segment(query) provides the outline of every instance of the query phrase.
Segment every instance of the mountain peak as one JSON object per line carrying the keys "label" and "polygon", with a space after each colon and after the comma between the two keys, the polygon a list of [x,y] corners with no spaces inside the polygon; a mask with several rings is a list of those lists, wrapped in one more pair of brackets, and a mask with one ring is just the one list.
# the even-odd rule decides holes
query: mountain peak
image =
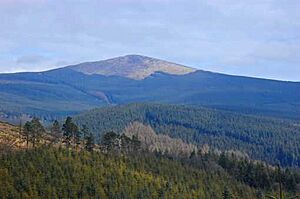
{"label": "mountain peak", "polygon": [[81,63],[81,64],[69,66],[68,68],[73,70],[87,74],[99,74],[107,76],[120,76],[129,78],[134,79],[143,79],[147,77],[156,72],[162,72],[170,74],[181,75],[189,73],[196,71],[196,69],[177,64],[162,60],[145,56],[140,55],[136,55],[127,55],[119,57],[109,59],[101,61]]}

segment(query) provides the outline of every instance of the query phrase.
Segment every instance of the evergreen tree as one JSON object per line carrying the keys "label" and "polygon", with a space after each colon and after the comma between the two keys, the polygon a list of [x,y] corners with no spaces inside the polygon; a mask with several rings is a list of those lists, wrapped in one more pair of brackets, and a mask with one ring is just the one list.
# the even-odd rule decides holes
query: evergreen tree
{"label": "evergreen tree", "polygon": [[74,133],[74,144],[76,147],[81,144],[82,134],[82,133],[76,125],[76,127]]}
{"label": "evergreen tree", "polygon": [[228,163],[229,164],[228,158],[224,152],[222,152],[219,158],[219,162],[218,160],[219,165],[220,165],[225,169],[229,168],[228,167]]}
{"label": "evergreen tree", "polygon": [[31,132],[31,136],[30,136],[32,144],[34,148],[38,142],[39,142],[42,135],[46,132],[44,127],[43,126],[40,122],[38,118],[34,117],[31,122],[32,131]]}
{"label": "evergreen tree", "polygon": [[222,194],[222,199],[232,199],[233,198],[227,186],[226,185]]}
{"label": "evergreen tree", "polygon": [[52,125],[50,131],[51,131],[51,135],[52,135],[54,139],[54,143],[60,142],[58,141],[61,139],[62,135],[61,127],[58,121],[56,120],[55,120]]}
{"label": "evergreen tree", "polygon": [[27,121],[24,126],[23,129],[22,134],[24,137],[26,141],[27,149],[29,145],[29,142],[31,142],[33,147],[36,147],[36,145],[40,140],[41,136],[46,132],[43,126],[40,122],[38,118],[34,117],[31,121]]}
{"label": "evergreen tree", "polygon": [[31,122],[27,121],[24,126],[23,129],[22,134],[25,140],[26,140],[26,145],[28,150],[30,138],[30,135],[32,131],[32,127]]}
{"label": "evergreen tree", "polygon": [[116,148],[118,144],[118,140],[117,140],[119,136],[115,132],[111,131],[112,132],[108,132],[104,134],[102,139],[102,143],[105,149],[109,151],[114,149]]}
{"label": "evergreen tree", "polygon": [[92,151],[93,151],[95,144],[94,137],[92,133],[89,133],[89,134],[85,136],[85,141],[86,139],[85,144],[85,148],[86,150],[91,152]]}
{"label": "evergreen tree", "polygon": [[83,126],[82,124],[82,128],[81,131],[83,135],[83,136],[85,140],[87,136],[88,137],[90,135],[90,131],[88,127],[86,127],[88,126],[84,124]]}
{"label": "evergreen tree", "polygon": [[63,125],[62,131],[63,129],[64,142],[66,143],[67,147],[70,147],[71,143],[77,143],[77,140],[79,133],[78,133],[79,131],[77,126],[73,121],[71,117],[68,117]]}

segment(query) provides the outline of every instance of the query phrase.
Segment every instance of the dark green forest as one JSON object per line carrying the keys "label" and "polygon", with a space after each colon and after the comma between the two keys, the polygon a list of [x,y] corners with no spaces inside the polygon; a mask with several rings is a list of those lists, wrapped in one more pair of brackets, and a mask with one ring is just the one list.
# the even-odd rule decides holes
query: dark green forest
{"label": "dark green forest", "polygon": [[209,162],[208,158],[203,156],[201,162],[199,158],[196,165],[191,158],[189,161],[178,160],[148,153],[129,155],[112,153],[108,153],[79,151],[79,152],[53,148],[43,147],[37,149],[15,152],[12,154],[1,156],[0,171],[0,198],[114,198],[118,199],[145,198],[153,199],[158,198],[190,198],[221,199],[224,189],[228,189],[232,197],[247,199],[264,198],[264,192],[271,193],[275,191],[264,191],[268,189],[253,188],[241,181],[237,180],[216,164]]}
{"label": "dark green forest", "polygon": [[299,146],[300,140],[300,124],[292,120],[276,119],[272,118],[247,115],[224,111],[189,106],[177,105],[149,104],[134,104],[95,109],[75,117],[74,120],[81,126],[86,124],[99,140],[104,132],[112,130],[120,134],[126,126],[135,121],[150,125],[154,129],[156,133],[169,135],[170,137],[182,139],[184,142],[191,143],[201,146],[207,144],[213,149],[222,151],[231,150],[236,151],[244,156],[249,156],[251,159],[262,160],[274,165],[279,163],[283,166],[300,166],[300,150]]}
{"label": "dark green forest", "polygon": [[153,151],[142,147],[143,141],[134,136],[130,138],[123,134],[118,134],[112,131],[104,132],[99,143],[95,144],[94,136],[86,125],[81,128],[74,123],[72,118],[68,116],[62,125],[56,120],[49,129],[45,129],[37,117],[26,123],[20,130],[27,148],[2,152],[0,156],[0,198],[109,198],[113,199],[148,198],[185,198],[226,199],[230,198],[261,199],[269,195],[276,195],[279,189],[288,197],[299,194],[300,174],[298,169],[276,167],[260,162],[237,156],[233,153],[224,152],[220,154],[213,152],[194,151],[188,155],[163,154],[158,150]]}

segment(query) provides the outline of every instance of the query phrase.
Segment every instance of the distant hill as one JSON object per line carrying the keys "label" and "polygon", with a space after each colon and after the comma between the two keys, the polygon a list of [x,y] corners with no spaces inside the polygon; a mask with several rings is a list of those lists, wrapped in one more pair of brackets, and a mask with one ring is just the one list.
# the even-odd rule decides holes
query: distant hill
{"label": "distant hill", "polygon": [[300,128],[299,123],[292,121],[245,115],[230,112],[194,107],[178,105],[148,104],[132,104],[96,109],[79,115],[74,118],[79,125],[86,125],[100,138],[104,132],[113,131],[121,133],[133,123],[138,122],[151,126],[156,133],[167,135],[173,138],[178,138],[187,143],[192,143],[201,147],[206,143],[213,149],[236,151],[238,153],[242,155],[248,156],[253,159],[262,160],[274,164],[278,162],[286,166],[300,166],[300,152],[299,148],[300,138]]}
{"label": "distant hill", "polygon": [[86,74],[98,74],[108,76],[118,76],[130,78],[135,79],[143,79],[158,71],[161,72],[178,75],[187,74],[196,71],[196,69],[173,63],[165,61],[144,56],[136,55],[126,55],[128,56],[119,57],[101,61],[93,62],[82,63],[77,65],[69,66],[67,68]]}
{"label": "distant hill", "polygon": [[[73,115],[97,107],[136,102],[154,102],[203,106],[235,111],[245,113],[300,119],[300,83],[270,80],[227,75],[193,69],[151,58],[134,55],[86,64],[81,64],[43,72],[6,74],[0,74],[0,116],[9,118],[24,113],[50,119],[54,117],[62,117],[68,115]],[[104,74],[98,74],[101,67],[109,70]],[[132,78],[137,78],[132,74],[140,74],[138,80]]]}

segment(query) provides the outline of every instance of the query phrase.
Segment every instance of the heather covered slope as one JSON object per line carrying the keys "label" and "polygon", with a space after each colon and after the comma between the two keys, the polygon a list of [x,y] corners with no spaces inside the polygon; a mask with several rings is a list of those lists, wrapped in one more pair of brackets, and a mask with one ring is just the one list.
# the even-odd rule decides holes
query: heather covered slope
{"label": "heather covered slope", "polygon": [[118,76],[125,77],[138,80],[143,79],[158,71],[163,72],[170,74],[181,75],[190,73],[196,71],[196,69],[173,63],[157,59],[144,56],[136,55],[129,55],[110,59],[96,62],[91,62],[83,63],[76,65],[66,67],[68,68],[86,74],[98,74],[108,76]]}
{"label": "heather covered slope", "polygon": [[99,138],[105,132],[112,130],[119,133],[123,132],[132,122],[138,122],[151,126],[156,133],[168,135],[173,138],[179,138],[186,142],[202,146],[207,143],[212,149],[227,150],[232,150],[254,159],[266,161],[273,164],[279,162],[283,165],[288,166],[300,166],[300,150],[299,146],[300,140],[300,128],[299,123],[292,121],[253,116],[246,115],[223,111],[211,110],[211,109],[177,105],[149,104],[132,104],[126,105],[96,109],[79,115],[74,118],[79,125],[87,125]]}

